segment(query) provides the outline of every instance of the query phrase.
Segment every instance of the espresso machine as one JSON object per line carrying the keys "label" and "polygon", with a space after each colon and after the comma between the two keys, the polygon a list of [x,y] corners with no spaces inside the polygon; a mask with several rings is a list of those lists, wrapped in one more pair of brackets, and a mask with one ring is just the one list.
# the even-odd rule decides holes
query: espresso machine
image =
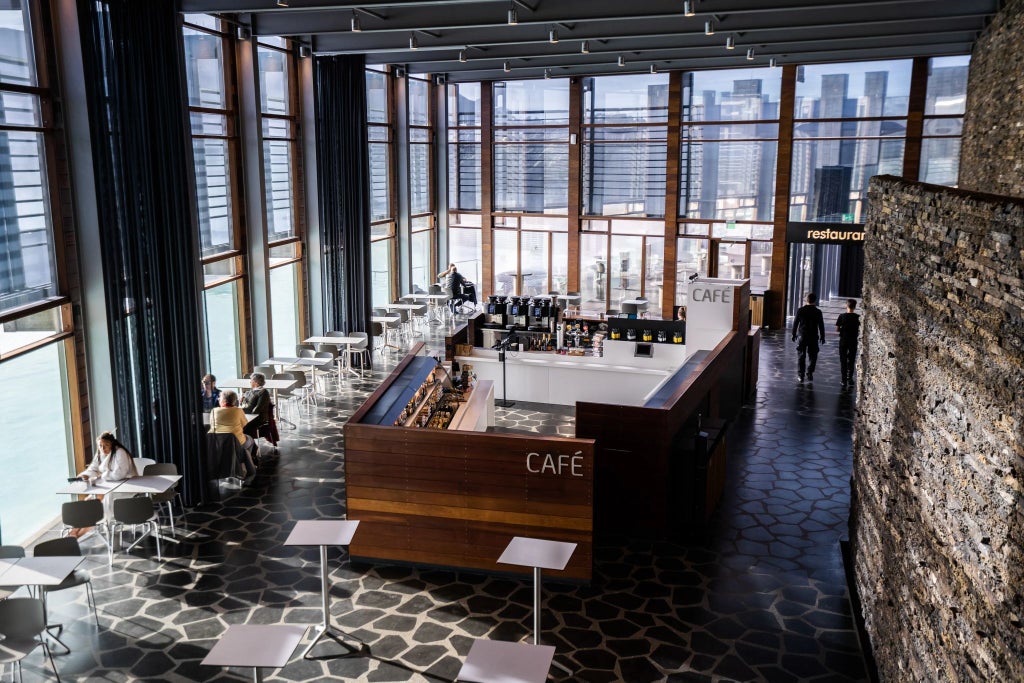
{"label": "espresso machine", "polygon": [[484,316],[483,327],[498,329],[505,329],[505,318],[507,311],[507,297],[500,295],[490,295],[484,309]]}

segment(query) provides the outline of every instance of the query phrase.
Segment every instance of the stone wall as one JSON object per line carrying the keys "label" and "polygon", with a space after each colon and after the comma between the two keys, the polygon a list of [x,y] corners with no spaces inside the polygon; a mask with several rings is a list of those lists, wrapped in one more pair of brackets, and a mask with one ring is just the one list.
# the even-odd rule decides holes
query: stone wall
{"label": "stone wall", "polygon": [[967,103],[964,125],[959,180],[960,187],[1013,196],[1024,196],[1024,45],[1021,38],[1024,34],[1024,0],[1009,0],[976,43],[971,59]]}
{"label": "stone wall", "polygon": [[867,226],[862,354],[860,361],[859,413],[854,436],[853,504],[851,525],[856,581],[867,627],[882,678],[887,681],[1024,681],[1024,267],[1024,201],[904,181],[889,176],[872,178]]}

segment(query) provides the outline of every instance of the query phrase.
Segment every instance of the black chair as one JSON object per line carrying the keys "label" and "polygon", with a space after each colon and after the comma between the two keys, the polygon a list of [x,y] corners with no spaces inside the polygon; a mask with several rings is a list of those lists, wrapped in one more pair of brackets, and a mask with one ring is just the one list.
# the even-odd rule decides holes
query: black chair
{"label": "black chair", "polygon": [[85,529],[91,527],[96,527],[98,536],[106,547],[109,555],[110,547],[109,540],[101,533],[104,525],[104,511],[102,502],[94,499],[68,502],[62,504],[62,510],[61,515],[63,527],[61,531],[61,536],[66,536],[74,529]]}
{"label": "black chair", "polygon": [[0,663],[5,664],[9,662],[16,664],[19,681],[23,679],[22,660],[38,647],[42,647],[45,655],[49,660],[58,683],[60,678],[55,666],[51,650],[45,638],[46,628],[45,606],[42,600],[34,598],[14,598],[0,601],[0,635],[3,639],[0,648]]}
{"label": "black chair", "polygon": [[[45,611],[47,594],[80,586],[84,586],[86,590],[87,602],[91,606],[97,626],[99,626],[94,592],[91,583],[91,577],[87,572],[77,569],[58,585],[43,586],[43,602]],[[34,547],[33,552],[34,557],[54,556],[69,557],[77,557],[83,555],[77,539],[69,537],[50,540],[40,543]],[[57,625],[58,635],[62,630],[62,625]]]}
{"label": "black chair", "polygon": [[239,467],[244,469],[244,461],[245,455],[243,447],[233,433],[208,433],[206,439],[206,452],[204,498],[204,502],[211,502],[215,500],[220,500],[220,492],[218,482],[225,479],[234,479],[241,488],[243,479],[237,475]]}
{"label": "black chair", "polygon": [[117,530],[120,540],[125,526],[131,526],[133,533],[141,526],[142,532],[125,551],[129,552],[135,547],[147,536],[152,536],[156,543],[158,561],[162,561],[159,531],[159,525],[156,514],[155,501],[147,496],[113,500],[114,520],[111,526],[111,535]]}
{"label": "black chair", "polygon": [[[184,511],[184,507],[177,484],[162,493],[155,494],[151,497],[154,503],[158,508],[162,505],[166,505],[166,509],[170,524],[172,536],[176,534],[173,505],[175,500],[177,500],[180,508]],[[141,474],[147,476],[170,475],[179,475],[177,467],[172,463],[157,463],[155,464],[146,466]]]}

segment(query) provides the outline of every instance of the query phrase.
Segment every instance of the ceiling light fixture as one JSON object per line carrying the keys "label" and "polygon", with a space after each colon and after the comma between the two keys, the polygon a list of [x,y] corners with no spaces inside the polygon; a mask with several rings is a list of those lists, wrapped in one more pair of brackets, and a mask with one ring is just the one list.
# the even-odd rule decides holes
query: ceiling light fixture
{"label": "ceiling light fixture", "polygon": [[650,67],[650,73],[653,74],[657,74],[658,72],[656,66],[653,64],[651,64]]}
{"label": "ceiling light fixture", "polygon": [[353,9],[352,16],[350,22],[351,32],[361,32],[362,30],[360,20],[354,9]]}
{"label": "ceiling light fixture", "polygon": [[549,29],[549,43],[553,44],[557,44],[559,41],[558,35],[556,29]]}
{"label": "ceiling light fixture", "polygon": [[584,40],[586,41],[582,41],[581,46],[581,54],[590,54],[589,41]]}
{"label": "ceiling light fixture", "polygon": [[506,62],[503,62],[503,71],[508,74],[511,70],[510,65],[508,61],[504,61]]}
{"label": "ceiling light fixture", "polygon": [[769,61],[769,67],[772,68],[776,68],[778,65],[777,60],[775,57],[771,57]]}
{"label": "ceiling light fixture", "polygon": [[508,9],[507,15],[507,24],[511,26],[518,25],[518,16],[516,8],[513,6]]}
{"label": "ceiling light fixture", "polygon": [[415,34],[411,34],[409,40],[409,50],[417,50],[419,46],[418,41]]}
{"label": "ceiling light fixture", "polygon": [[550,69],[546,68],[545,70],[544,68],[544,78],[546,79],[550,79],[551,77],[551,73]]}
{"label": "ceiling light fixture", "polygon": [[705,23],[705,36],[711,36],[715,34],[714,22],[711,20],[707,20]]}
{"label": "ceiling light fixture", "polygon": [[460,50],[458,54],[458,59],[460,63],[466,63],[467,59],[466,54],[464,50]]}
{"label": "ceiling light fixture", "polygon": [[693,0],[685,0],[684,5],[684,16],[690,17],[695,15],[694,3]]}
{"label": "ceiling light fixture", "polygon": [[288,7],[288,0],[277,0],[277,6],[282,7]]}
{"label": "ceiling light fixture", "polygon": [[620,55],[617,61],[617,65],[620,67],[624,67],[626,64],[624,57]]}
{"label": "ceiling light fixture", "polygon": [[735,38],[732,36],[727,36],[725,45],[726,49],[731,50],[735,49]]}
{"label": "ceiling light fixture", "polygon": [[755,51],[753,47],[747,49],[746,58],[749,61],[753,61],[755,58]]}

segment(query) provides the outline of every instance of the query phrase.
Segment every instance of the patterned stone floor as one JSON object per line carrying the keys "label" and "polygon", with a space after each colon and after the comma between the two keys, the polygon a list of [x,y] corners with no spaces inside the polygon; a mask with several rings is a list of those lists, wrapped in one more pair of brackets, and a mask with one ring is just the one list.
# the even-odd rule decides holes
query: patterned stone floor
{"label": "patterned stone floor", "polygon": [[[836,349],[825,345],[814,385],[795,384],[795,352],[786,335],[771,333],[762,348],[758,394],[729,431],[729,475],[726,493],[706,543],[684,545],[661,540],[601,537],[596,545],[594,580],[590,586],[545,584],[543,623],[546,641],[557,646],[557,659],[576,673],[551,680],[594,681],[863,681],[867,676],[853,627],[838,543],[846,530],[853,394],[839,390]],[[304,414],[296,431],[286,431],[279,455],[269,455],[254,485],[227,499],[220,507],[187,512],[188,540],[167,548],[162,565],[145,544],[130,555],[118,554],[111,570],[95,540],[84,542],[99,609],[97,628],[79,588],[51,596],[51,618],[66,623],[64,638],[73,653],[56,658],[65,680],[226,681],[251,677],[251,670],[202,667],[199,662],[228,625],[239,623],[319,623],[320,614],[319,551],[282,546],[294,520],[344,515],[343,422],[389,370],[387,364],[367,380],[349,382],[325,404]],[[297,657],[267,678],[296,681],[452,681],[474,638],[517,640],[528,635],[532,592],[526,582],[505,577],[395,566],[348,566],[338,549],[329,550],[333,620],[370,646],[368,655],[307,661]],[[524,403],[498,412],[500,427],[572,434],[572,412]],[[44,678],[38,653],[26,660],[29,680]],[[332,654],[329,643],[313,654]]]}

